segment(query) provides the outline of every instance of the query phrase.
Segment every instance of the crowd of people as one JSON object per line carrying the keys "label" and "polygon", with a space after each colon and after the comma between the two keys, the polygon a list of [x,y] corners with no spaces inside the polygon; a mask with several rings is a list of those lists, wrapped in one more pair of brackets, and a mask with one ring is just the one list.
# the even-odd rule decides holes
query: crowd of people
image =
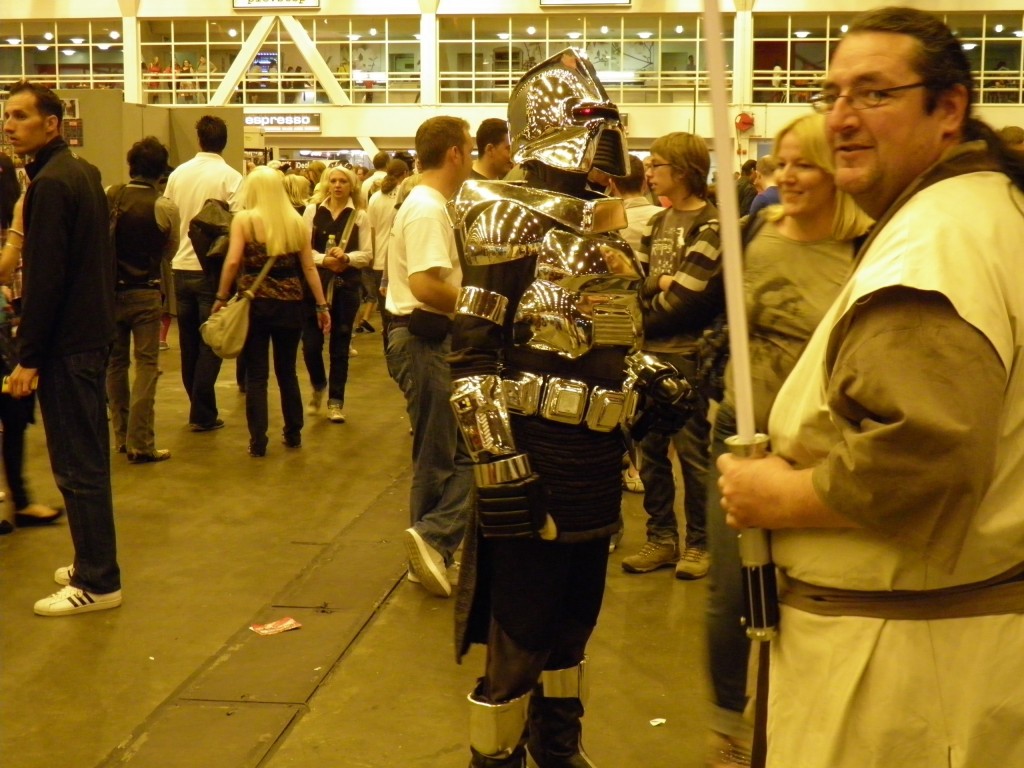
{"label": "crowd of people", "polygon": [[[431,116],[415,131],[416,169],[382,151],[361,175],[347,167],[255,168],[244,177],[223,161],[227,127],[210,115],[195,124],[200,152],[171,172],[160,195],[168,150],[148,136],[127,153],[131,182],[104,190],[97,172],[60,139],[61,101],[45,88],[19,83],[5,105],[4,130],[33,180],[20,200],[13,165],[0,156],[1,281],[10,286],[19,262],[24,280],[0,304],[20,310],[16,339],[1,322],[3,461],[15,514],[0,531],[69,519],[76,559],[53,574],[61,589],[34,605],[37,615],[60,617],[122,604],[110,477],[111,445],[133,464],[166,461],[152,431],[163,293],[173,290],[189,426],[197,434],[221,428],[214,387],[222,362],[200,337],[201,323],[257,280],[238,380],[245,393],[250,457],[267,455],[270,349],[280,393],[285,447],[301,447],[305,415],[342,423],[353,332],[373,333],[376,305],[389,374],[404,395],[412,435],[409,527],[403,533],[410,582],[437,598],[455,597],[456,656],[475,643],[486,645],[485,669],[468,697],[470,765],[479,768],[578,768],[595,765],[582,746],[589,640],[600,617],[609,553],[618,544],[622,487],[645,494],[646,542],[620,561],[630,575],[670,568],[682,580],[708,579],[706,633],[713,696],[708,766],[931,767],[1024,764],[1020,647],[1024,639],[1024,475],[1022,357],[1024,298],[1012,260],[1024,235],[1024,155],[1012,126],[999,133],[972,115],[971,68],[952,30],[931,14],[902,7],[861,13],[832,54],[829,72],[809,111],[777,132],[770,154],[744,165],[738,189],[750,366],[728,364],[720,342],[726,319],[722,216],[712,197],[710,156],[704,138],[678,131],[655,139],[644,162],[629,153],[619,115],[588,60],[570,48],[531,68],[512,90],[507,121]],[[781,619],[754,703],[741,556],[734,529],[769,530],[780,584]],[[24,432],[38,396],[41,412],[63,509],[32,503],[22,477]],[[234,211],[225,258],[196,253],[187,225],[210,197]],[[757,460],[733,455],[729,446],[746,409],[773,452]],[[311,387],[305,410],[297,370],[299,343]],[[749,367],[749,388],[734,378]]]}

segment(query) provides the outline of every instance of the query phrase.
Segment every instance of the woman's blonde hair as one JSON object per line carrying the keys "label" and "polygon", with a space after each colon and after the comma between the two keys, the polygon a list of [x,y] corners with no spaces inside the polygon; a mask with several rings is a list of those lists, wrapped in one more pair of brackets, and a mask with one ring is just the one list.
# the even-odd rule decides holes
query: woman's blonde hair
{"label": "woman's blonde hair", "polygon": [[340,165],[325,169],[312,195],[310,202],[315,205],[319,205],[330,196],[329,182],[332,175],[342,173],[348,178],[350,186],[350,198],[353,205],[357,210],[365,208],[365,202],[362,197],[361,186],[355,172]]}
{"label": "woman's blonde hair", "polygon": [[[773,153],[778,155],[783,138],[791,134],[797,140],[803,158],[816,166],[834,179],[835,169],[833,153],[827,142],[825,126],[826,116],[819,114],[809,114],[792,121],[777,133],[774,140]],[[850,240],[863,234],[873,225],[873,219],[858,206],[851,196],[836,187],[835,192],[836,203],[833,221],[832,234],[836,240]],[[784,211],[782,205],[774,205],[765,209],[764,216],[768,221],[776,221],[784,217]]]}
{"label": "woman's blonde hair", "polygon": [[290,174],[285,176],[283,180],[287,194],[293,206],[305,205],[310,197],[311,186],[309,181],[306,177],[299,174]]}
{"label": "woman's blonde hair", "polygon": [[264,241],[268,254],[278,255],[300,251],[309,241],[308,231],[303,219],[296,211],[289,200],[279,172],[264,166],[256,168],[244,178],[239,194],[239,203],[244,210],[238,215],[260,220],[264,230]]}
{"label": "woman's blonde hair", "polygon": [[304,170],[304,174],[310,182],[311,190],[319,181],[323,172],[327,166],[325,162],[321,160],[312,160]]}

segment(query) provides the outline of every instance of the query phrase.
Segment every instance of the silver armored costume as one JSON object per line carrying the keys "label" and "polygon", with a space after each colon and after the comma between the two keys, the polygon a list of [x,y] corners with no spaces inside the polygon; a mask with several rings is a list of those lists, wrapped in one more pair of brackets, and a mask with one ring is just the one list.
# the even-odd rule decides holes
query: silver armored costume
{"label": "silver armored costume", "polygon": [[586,174],[595,167],[615,176],[625,175],[629,162],[619,117],[584,54],[569,48],[529,71],[513,90],[508,108],[513,159],[524,167],[525,183],[469,181],[449,204],[464,274],[452,332],[452,405],[474,461],[477,493],[475,536],[467,536],[457,611],[459,656],[474,642],[488,643],[487,671],[470,697],[472,764],[475,768],[522,768],[527,750],[539,768],[583,768],[593,765],[579,746],[585,687],[585,647],[596,622],[603,594],[610,536],[619,528],[620,470],[623,449],[620,423],[636,398],[624,392],[626,357],[638,344],[643,324],[638,300],[640,273],[630,248],[615,231],[627,225],[623,203],[586,190]]}

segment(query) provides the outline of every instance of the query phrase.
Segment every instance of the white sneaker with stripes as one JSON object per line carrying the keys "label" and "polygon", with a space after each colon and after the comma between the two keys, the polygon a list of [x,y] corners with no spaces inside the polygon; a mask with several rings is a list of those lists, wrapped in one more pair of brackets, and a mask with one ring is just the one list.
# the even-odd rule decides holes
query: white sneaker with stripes
{"label": "white sneaker with stripes", "polygon": [[115,608],[120,606],[122,602],[122,596],[121,589],[110,593],[100,594],[92,593],[82,589],[68,585],[48,597],[36,602],[34,606],[34,613],[41,616],[62,616]]}
{"label": "white sneaker with stripes", "polygon": [[60,585],[65,586],[70,584],[74,573],[74,564],[57,568],[54,574],[54,581]]}

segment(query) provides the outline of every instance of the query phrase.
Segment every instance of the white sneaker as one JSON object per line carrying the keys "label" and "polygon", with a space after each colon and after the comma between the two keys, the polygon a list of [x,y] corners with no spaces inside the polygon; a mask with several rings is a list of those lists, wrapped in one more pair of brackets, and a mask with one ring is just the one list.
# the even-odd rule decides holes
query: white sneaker
{"label": "white sneaker", "polygon": [[[446,576],[449,582],[452,587],[456,586],[459,582],[461,564],[454,560],[451,565],[447,566],[446,571]],[[407,572],[407,579],[410,583],[421,584],[420,580],[416,575],[414,571],[410,566]]]}
{"label": "white sneaker", "polygon": [[41,616],[61,616],[116,608],[122,604],[122,590],[104,594],[92,593],[82,589],[68,585],[48,597],[36,602],[34,606],[34,613]]}
{"label": "white sneaker", "polygon": [[419,580],[420,584],[429,592],[441,597],[451,597],[451,585],[447,577],[444,559],[435,549],[425,542],[421,535],[413,528],[408,528],[404,533],[404,541],[410,564],[410,569]]}
{"label": "white sneaker", "polygon": [[54,581],[60,585],[65,586],[70,584],[74,573],[74,564],[56,569],[54,575]]}
{"label": "white sneaker", "polygon": [[328,404],[328,419],[334,423],[345,423],[345,417],[342,410],[342,406],[338,404]]}
{"label": "white sneaker", "polygon": [[315,389],[314,387],[306,411],[307,415],[313,416],[318,413],[322,405],[325,389]]}
{"label": "white sneaker", "polygon": [[354,346],[350,346],[349,355],[351,357],[358,356],[358,351]]}

